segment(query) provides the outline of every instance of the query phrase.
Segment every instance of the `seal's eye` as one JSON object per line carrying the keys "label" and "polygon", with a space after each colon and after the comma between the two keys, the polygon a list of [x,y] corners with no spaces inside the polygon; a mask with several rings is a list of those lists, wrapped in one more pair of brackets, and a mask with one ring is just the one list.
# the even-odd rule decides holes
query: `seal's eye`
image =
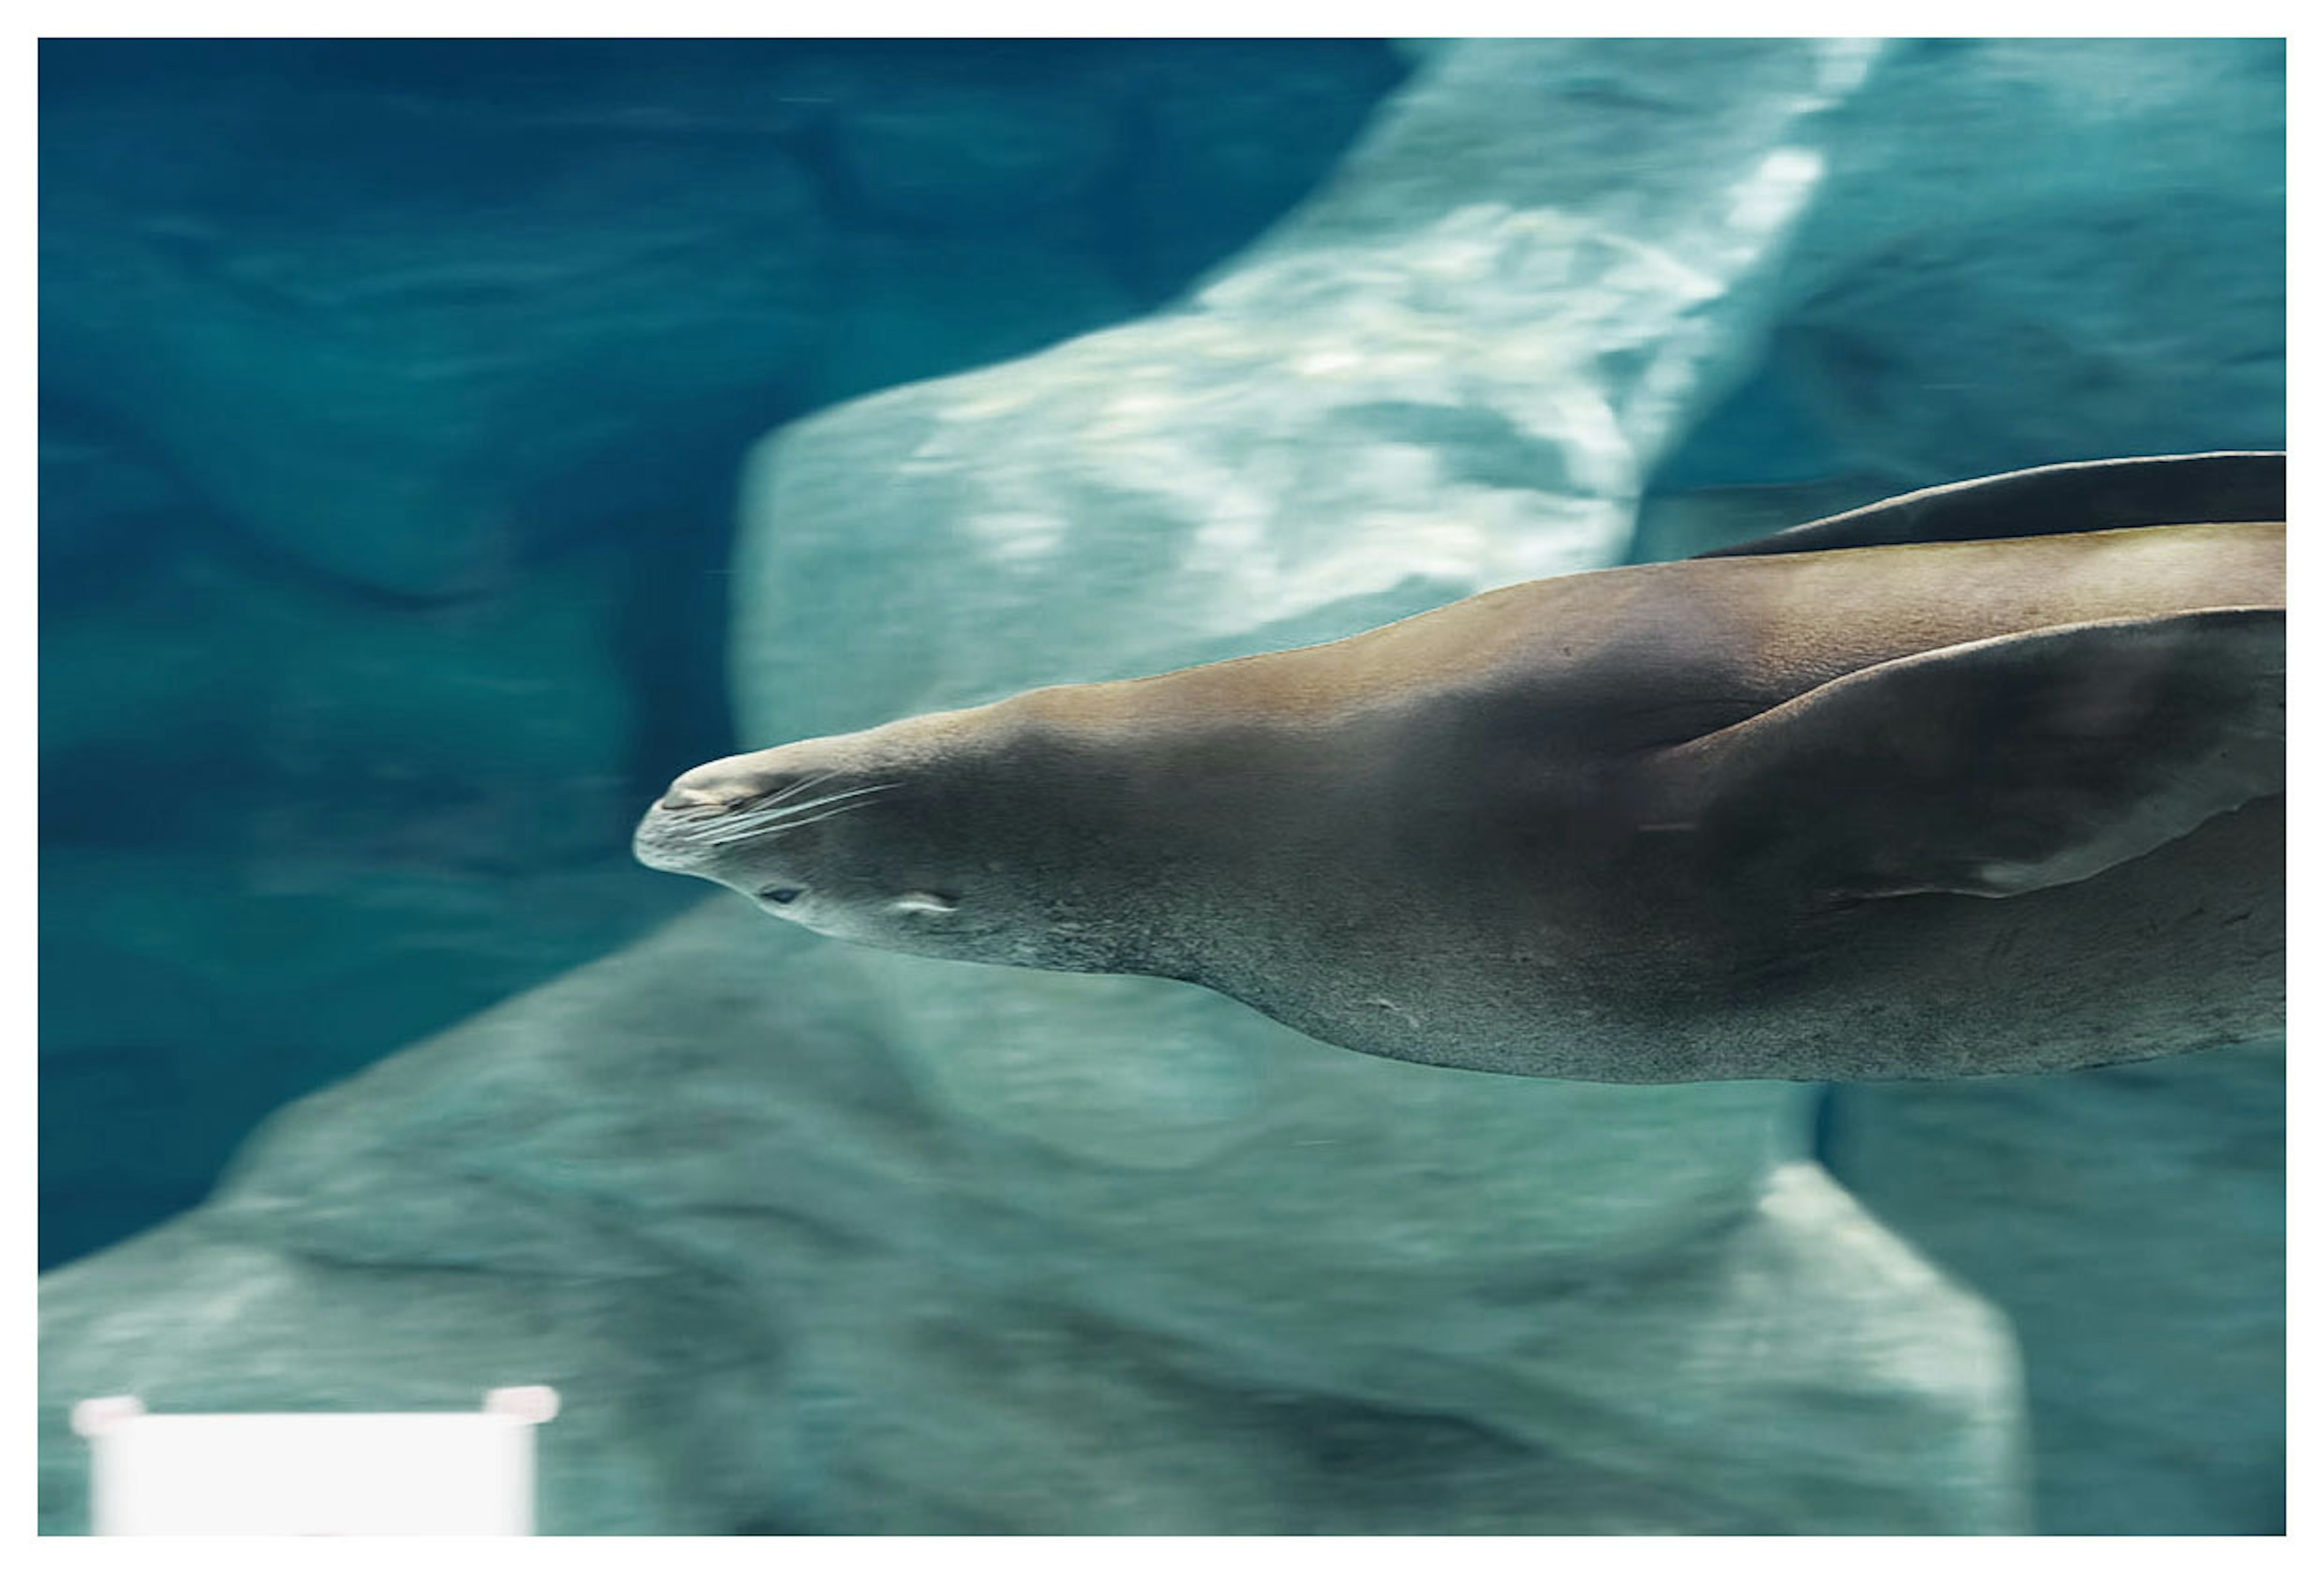
{"label": "seal's eye", "polygon": [[761,899],[778,905],[786,905],[793,901],[803,893],[799,888],[771,886],[761,889],[757,894]]}

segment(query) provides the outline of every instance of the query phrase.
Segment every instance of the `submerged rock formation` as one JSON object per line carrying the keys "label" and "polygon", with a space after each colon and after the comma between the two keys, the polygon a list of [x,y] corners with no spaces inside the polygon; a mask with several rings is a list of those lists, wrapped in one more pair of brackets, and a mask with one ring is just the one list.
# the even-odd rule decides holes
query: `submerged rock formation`
{"label": "submerged rock formation", "polygon": [[2068,1534],[2244,1534],[2282,1531],[2285,1514],[2284,1045],[2279,1042],[2061,1076],[1835,1089],[1828,1162],[1883,1221],[1993,1299],[2009,1318],[2024,1351],[2039,1531]]}
{"label": "submerged rock formation", "polygon": [[[515,1000],[282,1114],[207,1207],[44,1282],[51,1389],[136,1391],[153,1408],[452,1407],[512,1373],[560,1389],[564,1413],[540,1442],[544,1532],[1238,1533],[2008,1530],[2015,1524],[2015,1367],[1999,1321],[1871,1222],[1797,1150],[1794,1098],[1742,1084],[1687,1091],[1516,1083],[1346,1056],[1200,993],[1116,980],[1028,999],[1007,973],[958,965],[899,978],[781,935],[737,905],[715,902],[636,947]],[[51,1523],[71,1513],[81,1460],[68,1441],[46,1455]],[[976,1052],[966,1072],[921,1055]]]}

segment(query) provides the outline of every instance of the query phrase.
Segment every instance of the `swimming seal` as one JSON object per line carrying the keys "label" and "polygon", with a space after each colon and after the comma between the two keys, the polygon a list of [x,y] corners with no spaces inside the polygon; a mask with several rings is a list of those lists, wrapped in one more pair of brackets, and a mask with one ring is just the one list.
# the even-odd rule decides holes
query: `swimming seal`
{"label": "swimming seal", "polygon": [[1340,641],[1126,681],[1064,686],[718,760],[681,776],[636,833],[644,862],[717,880],[819,933],[902,952],[1040,968],[1151,974],[1208,985],[1319,1039],[1366,1053],[1471,1070],[1614,1082],[1922,1077],[2059,1069],[2150,1057],[2281,1032],[2284,999],[2283,456],[2220,454],[2054,466],[1919,492],[1698,558],[1562,576],[1494,591]]}

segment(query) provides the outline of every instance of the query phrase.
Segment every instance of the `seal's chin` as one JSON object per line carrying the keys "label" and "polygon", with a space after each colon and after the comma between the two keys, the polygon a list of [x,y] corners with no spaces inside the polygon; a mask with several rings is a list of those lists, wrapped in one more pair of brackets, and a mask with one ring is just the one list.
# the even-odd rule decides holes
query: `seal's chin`
{"label": "seal's chin", "polygon": [[639,862],[657,870],[715,879],[706,869],[711,850],[689,833],[695,827],[682,812],[673,812],[658,804],[644,815],[633,834],[632,851]]}

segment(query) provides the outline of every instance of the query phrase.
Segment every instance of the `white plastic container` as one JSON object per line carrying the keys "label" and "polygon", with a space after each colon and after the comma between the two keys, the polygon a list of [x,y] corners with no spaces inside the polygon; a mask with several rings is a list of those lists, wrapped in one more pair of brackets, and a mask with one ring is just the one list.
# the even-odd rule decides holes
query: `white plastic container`
{"label": "white plastic container", "polygon": [[479,1412],[363,1413],[151,1413],[132,1395],[87,1400],[74,1406],[72,1425],[91,1444],[91,1531],[97,1535],[203,1534],[345,1535],[420,1534],[531,1534],[535,1523],[535,1427],[555,1417],[559,1400],[551,1387],[528,1386],[492,1389]]}

